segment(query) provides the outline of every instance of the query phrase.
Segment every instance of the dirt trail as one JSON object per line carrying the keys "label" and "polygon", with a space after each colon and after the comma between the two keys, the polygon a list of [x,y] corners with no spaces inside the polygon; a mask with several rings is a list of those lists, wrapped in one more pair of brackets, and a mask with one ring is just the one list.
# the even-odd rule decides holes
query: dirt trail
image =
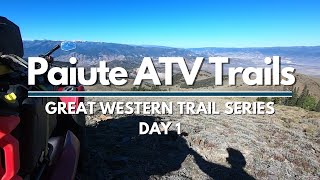
{"label": "dirt trail", "polygon": [[[320,175],[320,113],[308,112],[299,108],[292,107],[276,106],[276,113],[272,115],[176,115],[144,116],[102,116],[99,110],[92,116],[87,116],[88,154],[89,152],[87,179],[232,179],[236,177],[244,179],[275,179],[279,177],[286,179],[318,179]],[[141,120],[150,124],[155,121],[162,121],[181,122],[182,135],[177,135],[175,129],[171,129],[169,135],[138,135],[138,124]],[[188,101],[201,102],[213,101],[218,103],[220,108],[227,101],[231,101],[235,99],[209,98],[188,98]],[[158,98],[126,98],[126,101],[187,101],[182,98],[172,98],[168,99]],[[102,101],[102,99],[91,98],[86,101]],[[122,99],[108,98],[108,101],[120,101]]]}

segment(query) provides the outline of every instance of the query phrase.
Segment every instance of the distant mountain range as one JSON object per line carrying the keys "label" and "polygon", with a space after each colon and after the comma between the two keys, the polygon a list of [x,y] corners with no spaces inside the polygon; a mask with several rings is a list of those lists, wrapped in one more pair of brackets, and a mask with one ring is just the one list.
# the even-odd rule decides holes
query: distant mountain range
{"label": "distant mountain range", "polygon": [[[231,66],[262,66],[264,65],[263,61],[265,57],[277,55],[282,57],[282,65],[295,67],[299,73],[302,73],[315,76],[320,76],[320,46],[281,47],[249,48],[216,48],[212,47],[206,48],[187,48],[189,49],[167,47],[163,46],[145,46],[129,45],[112,43],[79,41],[77,44],[77,49],[70,52],[66,52],[59,50],[53,55],[59,60],[67,61],[72,56],[76,57],[79,61],[79,65],[86,66],[95,66],[99,61],[104,60],[108,61],[108,66],[120,66],[129,69],[133,69],[139,67],[143,57],[149,56],[155,58],[166,56],[170,57],[175,56],[184,57],[191,66],[194,58],[199,56],[203,57],[220,56],[230,57]],[[33,41],[24,41],[25,56],[28,57],[33,56],[37,56],[46,52],[62,41],[40,40],[35,40]],[[209,66],[203,65],[208,71]]]}

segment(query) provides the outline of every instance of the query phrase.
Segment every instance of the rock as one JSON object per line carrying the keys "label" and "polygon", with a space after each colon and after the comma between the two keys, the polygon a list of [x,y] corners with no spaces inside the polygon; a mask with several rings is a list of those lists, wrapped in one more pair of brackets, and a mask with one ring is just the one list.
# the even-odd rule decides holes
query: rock
{"label": "rock", "polygon": [[86,120],[86,126],[91,127],[93,127],[97,125],[97,121],[94,119],[90,119]]}
{"label": "rock", "polygon": [[109,116],[102,114],[99,116],[99,120],[104,121],[113,119],[112,116]]}

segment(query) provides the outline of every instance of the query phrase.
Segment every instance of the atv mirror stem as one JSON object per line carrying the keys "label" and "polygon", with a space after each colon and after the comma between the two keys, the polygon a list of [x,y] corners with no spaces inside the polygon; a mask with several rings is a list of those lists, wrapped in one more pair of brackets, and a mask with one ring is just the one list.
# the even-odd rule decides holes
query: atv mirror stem
{"label": "atv mirror stem", "polygon": [[44,55],[44,57],[50,56],[51,54],[60,48],[60,45],[56,45],[56,46]]}

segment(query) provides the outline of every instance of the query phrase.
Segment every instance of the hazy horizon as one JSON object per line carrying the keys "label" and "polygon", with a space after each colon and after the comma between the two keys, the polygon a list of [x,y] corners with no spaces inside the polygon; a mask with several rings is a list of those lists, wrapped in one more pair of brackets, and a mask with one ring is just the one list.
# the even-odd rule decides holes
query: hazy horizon
{"label": "hazy horizon", "polygon": [[294,47],[316,47],[320,46],[320,44],[318,45],[302,45],[284,46],[260,46],[236,47],[237,46],[233,47],[217,46],[198,47],[178,47],[165,45],[149,44],[129,44],[116,42],[100,41],[81,40],[62,40],[44,39],[23,39],[23,41],[64,41],[83,42],[87,42],[104,43],[119,44],[135,46],[154,47],[164,47],[175,48],[188,49],[213,48],[227,48],[225,49],[232,48],[237,48],[241,49],[250,48],[284,48],[289,47],[287,48]]}

